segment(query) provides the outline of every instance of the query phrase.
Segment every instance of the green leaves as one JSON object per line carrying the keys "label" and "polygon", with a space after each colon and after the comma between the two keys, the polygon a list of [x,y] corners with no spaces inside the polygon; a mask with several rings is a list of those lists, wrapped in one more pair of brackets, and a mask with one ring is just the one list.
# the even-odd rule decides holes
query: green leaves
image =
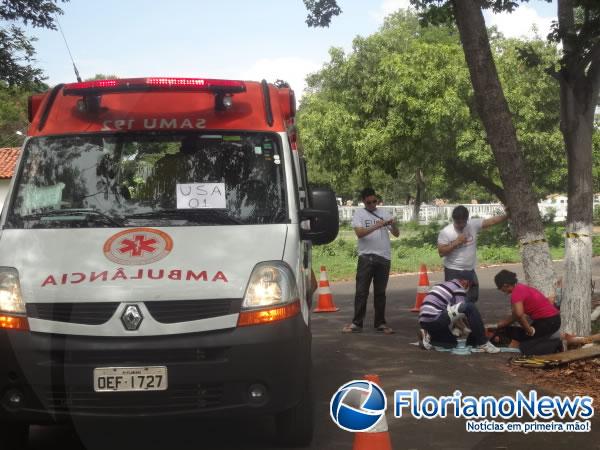
{"label": "green leaves", "polygon": [[[298,124],[311,175],[330,181],[340,194],[352,197],[364,185],[373,185],[396,202],[409,196],[415,191],[414,172],[421,167],[427,180],[428,200],[441,196],[465,200],[465,187],[475,181],[497,196],[501,190],[497,168],[483,128],[475,111],[472,89],[460,43],[455,29],[446,26],[422,28],[413,13],[399,12],[388,17],[379,32],[368,37],[355,39],[353,52],[346,54],[340,49],[331,49],[329,62],[318,72],[309,77],[309,92],[299,109]],[[541,197],[549,193],[563,190],[566,183],[566,163],[559,125],[559,99],[557,82],[546,74],[545,68],[558,62],[557,46],[538,39],[526,42],[499,36],[494,37],[495,59],[525,157],[532,172],[536,193]],[[490,196],[476,189],[468,193],[483,202]],[[524,51],[535,55],[538,63],[529,65],[523,58]]]}
{"label": "green leaves", "polygon": [[[54,22],[54,16],[58,14],[62,14],[62,10],[57,6],[58,0],[4,0],[0,6],[0,19],[8,21],[22,21],[25,25],[30,24],[35,27],[55,29]],[[59,0],[64,3],[69,0]]]}
{"label": "green leaves", "polygon": [[[43,72],[30,64],[34,62],[35,51],[32,43],[34,39],[27,37],[21,28],[12,23],[8,28],[0,27],[0,81],[6,82],[10,86],[30,86],[43,82]],[[62,14],[62,10],[57,6],[58,0],[4,0],[0,6],[0,20],[11,22],[20,22],[37,27],[55,29],[54,18],[57,14]],[[59,0],[65,2],[69,0]]]}
{"label": "green leaves", "polygon": [[382,180],[398,184],[408,180],[404,195],[411,192],[412,178],[417,167],[426,167],[426,176],[440,164],[439,151],[452,146],[452,136],[447,132],[455,127],[454,123],[468,117],[469,112],[460,99],[460,92],[468,92],[468,80],[456,34],[452,29],[421,29],[414,14],[400,12],[389,17],[380,32],[369,37],[354,39],[354,53],[346,55],[340,50],[332,48],[330,62],[319,72],[309,78],[309,88],[313,93],[303,100],[298,118],[303,144],[308,157],[309,168],[318,166],[332,173],[331,179],[336,180],[336,173],[342,172],[346,181],[350,172],[358,182],[371,185],[382,184]]}
{"label": "green leaves", "polygon": [[328,27],[332,17],[338,15],[342,12],[337,4],[336,0],[303,0],[306,7],[309,12],[306,22],[310,27]]}
{"label": "green leaves", "polygon": [[27,101],[29,96],[33,93],[45,90],[48,86],[42,85],[32,86],[28,89],[15,87],[10,87],[5,83],[0,80],[0,147],[17,147],[22,144],[24,137],[15,133],[18,131],[24,133],[28,125],[27,110]]}

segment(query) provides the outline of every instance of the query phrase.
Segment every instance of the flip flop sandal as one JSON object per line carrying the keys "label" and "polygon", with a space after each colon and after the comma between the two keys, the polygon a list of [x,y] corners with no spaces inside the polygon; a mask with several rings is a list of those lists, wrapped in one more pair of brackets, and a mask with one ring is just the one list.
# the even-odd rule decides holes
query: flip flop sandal
{"label": "flip flop sandal", "polygon": [[384,334],[389,335],[394,334],[394,330],[391,328],[385,325],[380,325],[380,326],[376,328],[376,331]]}

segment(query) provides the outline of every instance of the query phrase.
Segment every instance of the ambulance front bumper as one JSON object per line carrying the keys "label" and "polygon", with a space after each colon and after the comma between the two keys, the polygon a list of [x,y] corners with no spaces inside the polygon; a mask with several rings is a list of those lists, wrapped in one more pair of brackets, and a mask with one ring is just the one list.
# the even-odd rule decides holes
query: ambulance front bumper
{"label": "ambulance front bumper", "polygon": [[[300,401],[310,376],[310,331],[299,315],[277,323],[194,334],[131,338],[116,338],[58,335],[0,329],[0,421],[36,423],[62,422],[72,417],[130,417],[188,416],[275,413],[290,408]],[[169,387],[162,391],[120,392],[94,392],[94,369],[106,367],[157,367],[166,367]]]}

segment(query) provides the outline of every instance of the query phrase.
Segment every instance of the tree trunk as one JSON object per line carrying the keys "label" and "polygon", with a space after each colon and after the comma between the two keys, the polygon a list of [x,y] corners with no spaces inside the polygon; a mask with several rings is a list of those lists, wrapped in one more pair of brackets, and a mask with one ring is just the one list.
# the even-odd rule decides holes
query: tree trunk
{"label": "tree trunk", "polygon": [[512,117],[502,90],[491,51],[484,19],[478,0],[452,0],[453,8],[474,90],[477,108],[484,127],[497,164],[505,191],[507,205],[511,212],[511,219],[517,237],[521,245],[521,256],[527,282],[540,290],[547,295],[553,295],[554,272],[548,244],[545,238],[543,226],[522,153],[518,145],[515,128],[512,121]]}
{"label": "tree trunk", "polygon": [[[563,282],[563,302],[561,306],[562,330],[579,336],[588,336],[591,332],[592,231],[593,200],[592,183],[592,120],[587,120],[587,111],[581,111],[575,106],[560,109],[571,109],[569,120],[573,126],[563,131],[568,160],[568,195],[567,232],[565,246],[565,278]],[[565,103],[571,104],[576,103],[571,88],[561,86],[561,90],[568,99]],[[587,101],[593,112],[595,105],[591,106]]]}
{"label": "tree trunk", "polygon": [[[563,40],[563,49],[564,55],[562,68],[558,76],[560,82],[561,104],[561,128],[566,148],[568,163],[568,197],[567,230],[565,246],[565,274],[563,303],[561,307],[562,328],[565,332],[580,335],[589,335],[591,331],[591,283],[593,196],[592,169],[592,139],[594,114],[600,89],[600,58],[595,50],[589,53],[595,55],[590,61],[589,67],[578,58],[570,40]],[[563,35],[573,34],[575,21],[572,1],[566,0],[559,0],[558,5],[559,26]]]}
{"label": "tree trunk", "polygon": [[419,223],[419,217],[420,209],[422,202],[423,193],[425,186],[422,170],[418,167],[416,170],[415,182],[416,180],[416,193],[414,205],[413,210],[413,220],[415,223]]}

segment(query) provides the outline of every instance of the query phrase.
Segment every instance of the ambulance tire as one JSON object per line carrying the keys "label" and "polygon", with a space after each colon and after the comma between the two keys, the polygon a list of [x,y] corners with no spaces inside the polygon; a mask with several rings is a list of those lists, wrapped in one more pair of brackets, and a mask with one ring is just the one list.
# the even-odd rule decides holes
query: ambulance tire
{"label": "ambulance tire", "polygon": [[29,424],[13,423],[8,423],[2,422],[0,425],[0,440],[2,443],[1,448],[4,450],[24,450],[28,448],[29,428]]}
{"label": "ambulance tire", "polygon": [[314,401],[312,389],[309,384],[305,390],[303,397],[297,405],[276,415],[276,424],[277,440],[280,445],[286,447],[305,447],[309,446],[312,440],[314,427]]}

